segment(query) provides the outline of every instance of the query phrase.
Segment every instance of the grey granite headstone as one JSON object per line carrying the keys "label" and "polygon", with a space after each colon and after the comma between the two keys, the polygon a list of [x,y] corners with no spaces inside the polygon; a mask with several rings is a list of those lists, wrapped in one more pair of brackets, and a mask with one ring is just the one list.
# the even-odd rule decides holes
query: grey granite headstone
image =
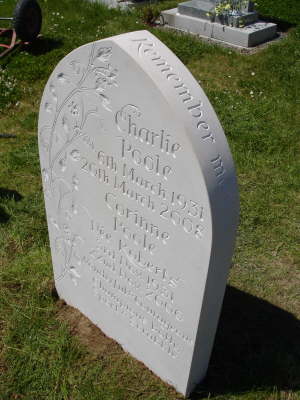
{"label": "grey granite headstone", "polygon": [[[227,23],[237,27],[240,25],[248,25],[254,23],[258,20],[258,16],[257,12],[253,8],[253,3],[249,1],[241,3],[240,6],[235,13],[228,18],[228,16],[224,17],[220,16],[214,14],[215,8],[219,2],[216,0],[191,0],[178,4],[178,12],[179,14],[207,20],[214,18],[214,21],[221,23]],[[227,21],[224,21],[223,18],[227,18]]]}
{"label": "grey granite headstone", "polygon": [[258,20],[258,14],[254,9],[254,3],[251,1],[241,3],[237,2],[237,8],[219,15],[215,12],[215,8],[218,3],[218,0],[191,0],[178,4],[177,8],[163,11],[161,15],[162,23],[171,28],[198,35],[201,37],[208,38],[218,42],[228,44],[234,46],[247,48],[256,46],[264,42],[274,39],[277,31],[277,25],[273,23],[268,23]]}
{"label": "grey granite headstone", "polygon": [[216,3],[212,1],[204,0],[191,0],[186,2],[178,4],[178,12],[183,15],[188,15],[193,17],[200,18],[208,20],[210,19],[209,14],[211,12],[214,10]]}

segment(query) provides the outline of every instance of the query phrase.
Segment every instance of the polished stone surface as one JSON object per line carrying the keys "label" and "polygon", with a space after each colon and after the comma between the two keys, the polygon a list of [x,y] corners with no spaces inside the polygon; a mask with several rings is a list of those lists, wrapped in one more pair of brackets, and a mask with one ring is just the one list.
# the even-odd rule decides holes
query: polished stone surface
{"label": "polished stone surface", "polygon": [[210,18],[208,14],[213,11],[215,7],[215,3],[209,1],[203,0],[191,0],[186,2],[180,3],[178,5],[178,12],[183,15],[187,15],[192,16],[198,18],[202,18],[207,20],[211,19]]}
{"label": "polished stone surface", "polygon": [[220,16],[215,15],[214,12],[217,2],[216,0],[190,0],[185,2],[178,4],[178,14],[185,15],[194,17],[214,22],[218,22],[227,25],[231,25],[237,27],[248,25],[257,22],[258,18],[258,14],[254,9],[252,2],[246,2],[240,10],[240,12],[232,15]]}

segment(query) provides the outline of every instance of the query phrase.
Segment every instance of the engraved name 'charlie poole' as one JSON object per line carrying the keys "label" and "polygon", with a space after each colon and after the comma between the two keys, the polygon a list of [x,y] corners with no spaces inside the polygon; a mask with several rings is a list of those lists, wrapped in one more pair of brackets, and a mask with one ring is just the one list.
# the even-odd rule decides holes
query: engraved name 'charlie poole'
{"label": "engraved name 'charlie poole'", "polygon": [[[123,133],[141,143],[149,146],[149,151],[158,151],[174,158],[176,158],[176,154],[181,148],[180,144],[172,141],[170,134],[166,133],[164,129],[161,129],[160,132],[155,132],[147,128],[139,126],[137,121],[142,115],[138,107],[130,104],[125,106],[120,110],[116,112],[115,120],[118,130]],[[126,154],[130,156],[136,165],[142,165],[147,171],[152,172],[158,175],[162,175],[165,180],[168,180],[168,175],[172,173],[172,167],[168,165],[163,165],[162,163],[160,154],[143,153],[140,149],[134,147],[126,137],[120,136],[121,144],[121,156],[124,160]]]}

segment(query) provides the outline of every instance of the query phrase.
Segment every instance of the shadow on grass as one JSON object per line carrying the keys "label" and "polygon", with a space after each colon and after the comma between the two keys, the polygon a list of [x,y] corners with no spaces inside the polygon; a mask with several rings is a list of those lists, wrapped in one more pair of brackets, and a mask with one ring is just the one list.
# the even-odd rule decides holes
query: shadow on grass
{"label": "shadow on grass", "polygon": [[[11,199],[15,201],[19,201],[22,200],[23,196],[17,192],[18,191],[2,188],[0,186],[0,200],[3,199]],[[0,224],[3,223],[7,223],[10,218],[9,214],[7,214],[5,210],[1,205],[0,208]]]}
{"label": "shadow on grass", "polygon": [[207,396],[232,394],[257,389],[271,389],[275,387],[280,390],[291,390],[300,388],[300,322],[291,314],[265,301],[232,287],[228,285],[224,301],[222,313],[216,337],[214,349],[206,378],[204,382],[196,388],[195,392],[191,395],[191,399],[196,400]]}
{"label": "shadow on grass", "polygon": [[40,37],[31,43],[23,47],[24,50],[33,55],[40,55],[45,54],[49,52],[54,49],[61,47],[63,45],[63,41],[59,39],[56,39],[44,37]]}
{"label": "shadow on grass", "polygon": [[0,199],[4,199],[4,198],[8,199],[12,199],[15,201],[19,201],[23,199],[23,196],[19,193],[17,191],[3,188],[0,187]]}
{"label": "shadow on grass", "polygon": [[287,21],[273,17],[269,17],[265,16],[259,14],[259,19],[265,22],[267,22],[277,24],[278,30],[280,32],[287,32],[292,28],[296,26],[296,24],[291,23]]}
{"label": "shadow on grass", "polygon": [[11,218],[10,217],[6,212],[3,207],[0,206],[0,224],[5,224],[3,223],[9,222],[7,221]]}

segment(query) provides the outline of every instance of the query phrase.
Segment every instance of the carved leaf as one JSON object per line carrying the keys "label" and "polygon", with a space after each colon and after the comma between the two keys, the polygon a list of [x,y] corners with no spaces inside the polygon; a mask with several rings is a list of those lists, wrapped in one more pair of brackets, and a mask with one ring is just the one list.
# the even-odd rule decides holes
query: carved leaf
{"label": "carved leaf", "polygon": [[59,253],[65,255],[65,253],[64,238],[62,237],[57,237],[55,240],[55,250]]}
{"label": "carved leaf", "polygon": [[70,63],[71,66],[73,71],[77,74],[80,74],[81,70],[82,67],[80,62],[76,60],[72,60]]}
{"label": "carved leaf", "polygon": [[46,150],[47,152],[49,149],[49,137],[46,137],[46,132],[51,130],[51,127],[49,126],[43,126],[39,131],[39,135],[40,141],[42,148]]}
{"label": "carved leaf", "polygon": [[[69,183],[64,180],[65,179],[59,178],[58,183],[59,192],[61,193],[62,197],[63,197],[69,193],[71,192]],[[67,158],[67,154],[65,152],[65,159]]]}
{"label": "carved leaf", "polygon": [[72,150],[70,154],[73,161],[78,162],[76,161],[80,161],[81,156],[79,150],[75,149],[73,150]]}
{"label": "carved leaf", "polygon": [[77,269],[73,266],[70,266],[70,271],[76,278],[80,278],[80,276],[76,270]]}
{"label": "carved leaf", "polygon": [[112,48],[110,47],[105,47],[103,48],[99,48],[96,53],[96,57],[99,61],[103,62],[107,62],[110,58],[112,54]]}
{"label": "carved leaf", "polygon": [[99,93],[98,94],[101,100],[102,104],[102,105],[106,110],[111,112],[112,111],[109,107],[110,101],[108,97],[102,93],[97,92]]}
{"label": "carved leaf", "polygon": [[68,108],[71,116],[75,118],[79,116],[80,114],[80,107],[78,103],[72,100],[68,105]]}
{"label": "carved leaf", "polygon": [[66,152],[62,158],[60,158],[59,163],[60,170],[63,172],[66,170],[67,157],[67,153]]}
{"label": "carved leaf", "polygon": [[70,211],[73,215],[74,216],[78,215],[79,211],[79,205],[76,200],[77,199],[73,198],[72,199],[70,206]]}
{"label": "carved leaf", "polygon": [[64,236],[64,243],[67,247],[67,251],[70,257],[70,247],[72,250],[72,242],[71,238],[72,234],[70,227],[68,224],[64,224],[63,226]]}
{"label": "carved leaf", "polygon": [[[64,200],[71,190],[68,184],[61,178],[57,181],[55,181],[56,185],[57,195],[58,193],[58,198],[57,207],[58,213],[61,213],[63,210],[63,204]],[[63,162],[64,164],[66,162],[66,158],[67,158],[65,153],[65,158],[63,158],[63,160],[65,159]]]}
{"label": "carved leaf", "polygon": [[118,85],[116,81],[116,79],[118,75],[118,70],[113,68],[109,63],[106,67],[98,67],[94,69],[94,73],[97,77],[96,82],[96,89],[102,88],[103,89],[113,85],[117,87],[118,87]]}
{"label": "carved leaf", "polygon": [[62,123],[63,129],[65,133],[66,139],[66,141],[68,141],[70,136],[70,124],[68,119],[66,115],[63,115],[62,119]]}
{"label": "carved leaf", "polygon": [[[73,247],[73,258],[77,265],[80,266],[82,265],[82,263],[81,259],[80,254],[75,247],[74,249]],[[81,241],[82,243],[82,240]]]}
{"label": "carved leaf", "polygon": [[48,184],[50,180],[49,173],[48,169],[44,168],[42,170],[42,175],[45,185],[47,182]]}
{"label": "carved leaf", "polygon": [[52,84],[50,84],[49,87],[49,89],[53,97],[53,99],[56,103],[57,101],[57,96],[55,86]]}
{"label": "carved leaf", "polygon": [[77,269],[73,266],[70,266],[69,270],[69,274],[72,281],[75,286],[78,286],[78,281],[81,277],[76,270]]}
{"label": "carved leaf", "polygon": [[97,75],[101,75],[106,76],[107,74],[106,75],[107,68],[103,67],[97,67],[96,69],[95,67],[94,73]]}
{"label": "carved leaf", "polygon": [[42,171],[42,175],[44,187],[44,192],[46,196],[46,197],[50,198],[51,197],[51,193],[50,178],[49,170],[45,168],[43,168]]}
{"label": "carved leaf", "polygon": [[76,174],[74,174],[72,178],[72,181],[73,189],[77,191],[79,190],[79,180]]}
{"label": "carved leaf", "polygon": [[45,108],[47,112],[52,113],[53,109],[53,105],[51,103],[47,102],[45,104]]}
{"label": "carved leaf", "polygon": [[58,74],[57,75],[57,80],[62,84],[66,84],[71,82],[71,80],[68,75],[62,72]]}
{"label": "carved leaf", "polygon": [[105,74],[105,76],[106,76],[112,80],[113,80],[117,77],[118,73],[118,70],[117,69],[113,69],[111,65],[108,65],[108,68],[105,69],[100,67],[101,71],[102,70],[101,72]]}
{"label": "carved leaf", "polygon": [[52,217],[50,217],[50,220],[53,226],[59,231],[60,231],[60,229],[59,225],[56,220]]}

